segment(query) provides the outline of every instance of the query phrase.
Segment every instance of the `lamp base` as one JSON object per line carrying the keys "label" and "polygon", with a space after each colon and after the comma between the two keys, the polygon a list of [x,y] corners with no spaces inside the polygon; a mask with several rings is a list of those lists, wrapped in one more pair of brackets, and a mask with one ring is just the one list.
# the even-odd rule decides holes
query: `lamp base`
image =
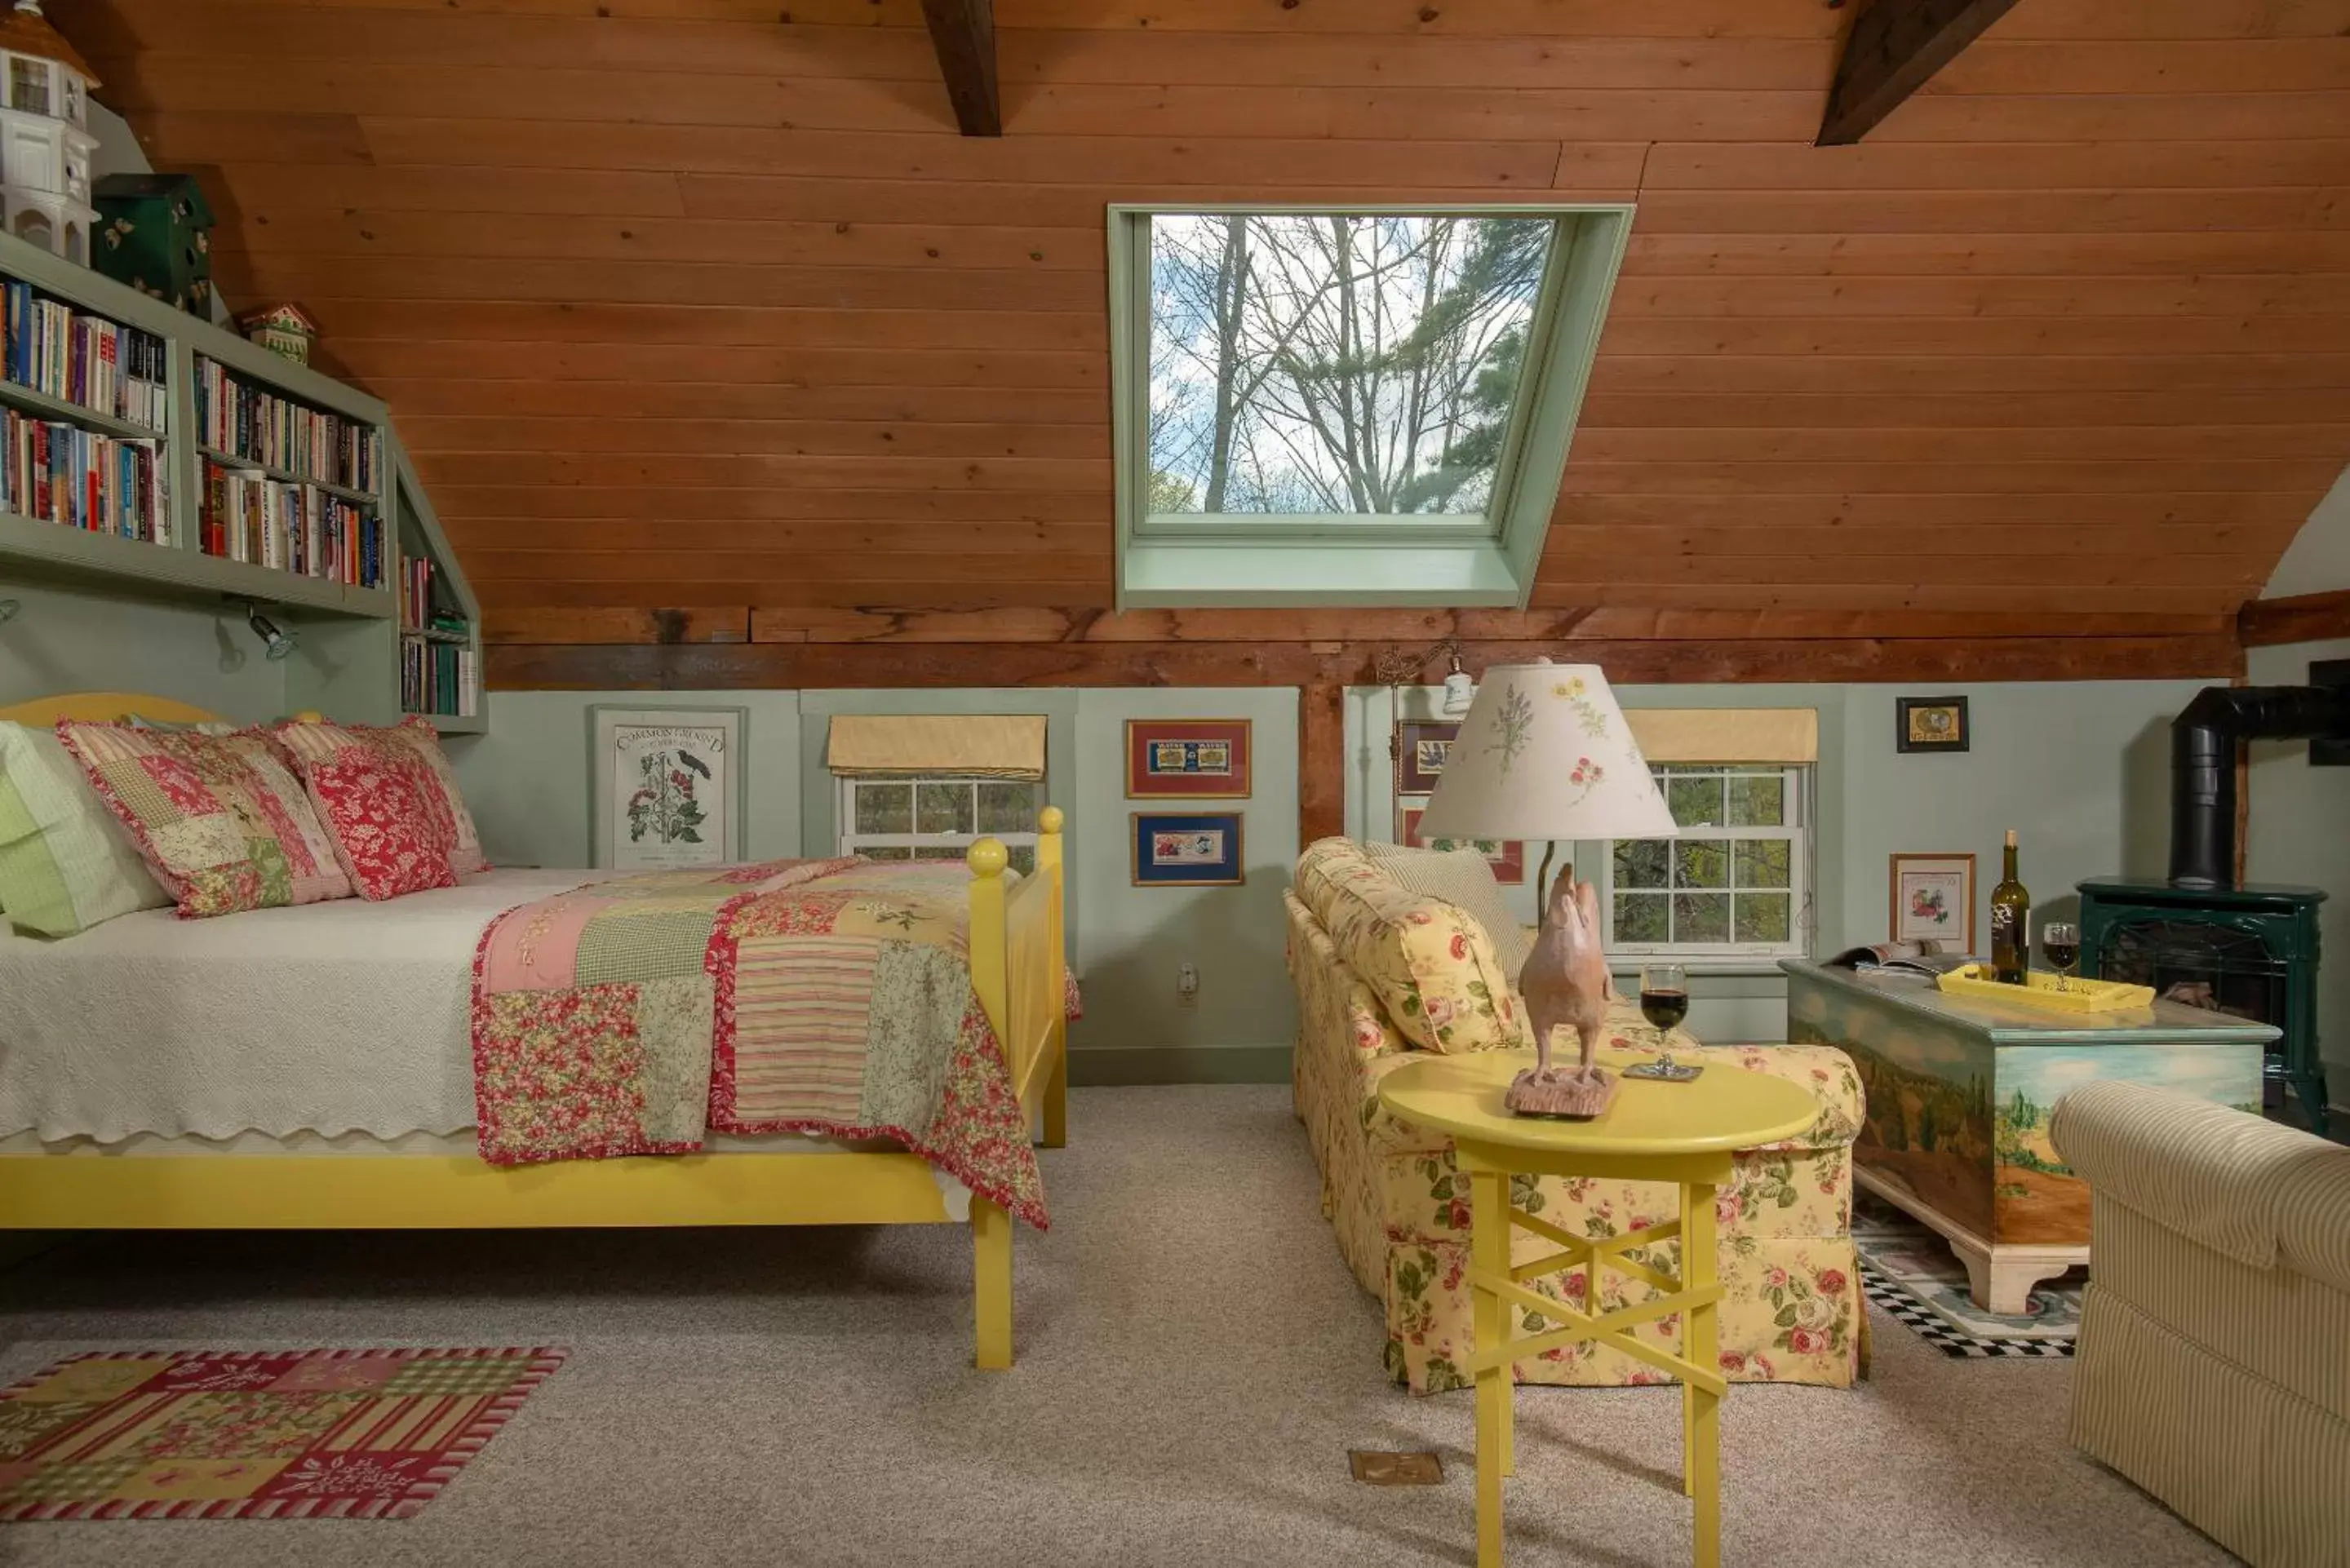
{"label": "lamp base", "polygon": [[1517,1075],[1504,1098],[1504,1107],[1515,1115],[1586,1119],[1605,1114],[1617,1094],[1616,1075],[1596,1065],[1586,1071],[1577,1068],[1552,1068],[1546,1075],[1534,1068]]}

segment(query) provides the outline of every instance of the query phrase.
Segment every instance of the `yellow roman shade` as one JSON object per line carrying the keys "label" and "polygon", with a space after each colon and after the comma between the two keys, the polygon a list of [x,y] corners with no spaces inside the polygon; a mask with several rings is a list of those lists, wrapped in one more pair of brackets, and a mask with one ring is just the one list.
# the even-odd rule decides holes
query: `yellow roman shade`
{"label": "yellow roman shade", "polygon": [[835,775],[856,777],[921,775],[1042,780],[1045,772],[1046,719],[1042,715],[837,715],[829,720],[827,766]]}
{"label": "yellow roman shade", "polygon": [[1811,763],[1817,761],[1817,710],[1790,707],[1786,709],[1628,709],[1625,716],[1645,758],[1651,764],[1710,763]]}

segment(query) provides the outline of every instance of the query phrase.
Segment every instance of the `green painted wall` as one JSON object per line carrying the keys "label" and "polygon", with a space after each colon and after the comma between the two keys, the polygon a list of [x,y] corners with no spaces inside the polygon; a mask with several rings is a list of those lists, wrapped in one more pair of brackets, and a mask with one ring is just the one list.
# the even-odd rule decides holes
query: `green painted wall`
{"label": "green painted wall", "polygon": [[[1070,814],[1069,923],[1073,964],[1086,990],[1087,1015],[1072,1031],[1073,1073],[1080,1082],[1285,1077],[1295,1012],[1283,958],[1281,895],[1296,856],[1297,691],[1289,690],[968,690],[943,691],[492,692],[487,735],[450,742],[462,785],[494,863],[584,865],[589,841],[586,755],[588,709],[599,702],[748,707],[748,849],[754,859],[825,852],[836,834],[833,783],[823,763],[827,720],[840,712],[1043,713],[1047,719],[1047,797]],[[1198,808],[1242,811],[1250,880],[1241,888],[1137,888],[1130,886],[1128,836],[1133,803],[1124,799],[1124,722],[1128,717],[1249,717],[1253,722],[1253,798]],[[1188,961],[1201,975],[1196,1007],[1178,1006],[1176,968]]]}
{"label": "green painted wall", "polygon": [[[2321,1047],[2328,1064],[2328,1097],[2336,1108],[2350,1110],[2350,768],[2312,767],[2304,743],[2262,742],[2251,748],[2246,874],[2249,880],[2314,885],[2331,895],[2321,909],[2319,1011]],[[2307,682],[2312,660],[2350,659],[2350,639],[2250,649],[2248,677],[2256,685],[2296,685]]]}
{"label": "green painted wall", "polygon": [[179,604],[101,596],[15,581],[0,581],[0,597],[19,599],[23,612],[0,627],[0,705],[78,691],[124,691],[168,697],[197,705],[241,722],[258,722],[282,716],[286,687],[284,667],[265,660],[261,645],[233,607],[215,611]]}

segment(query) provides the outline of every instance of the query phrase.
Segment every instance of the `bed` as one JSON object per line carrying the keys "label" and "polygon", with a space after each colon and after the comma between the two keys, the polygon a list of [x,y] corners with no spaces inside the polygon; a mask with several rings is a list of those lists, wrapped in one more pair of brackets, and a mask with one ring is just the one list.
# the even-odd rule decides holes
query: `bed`
{"label": "bed", "polygon": [[[0,1034],[0,1230],[494,1228],[963,1222],[972,1232],[976,1366],[997,1370],[1012,1364],[1013,1214],[888,1139],[837,1141],[790,1131],[712,1138],[700,1153],[494,1166],[476,1152],[470,1023],[476,943],[504,912],[609,873],[494,869],[450,888],[372,904],[352,899],[182,921],[168,909],[144,909],[54,942],[0,934],[0,993],[11,1001]],[[1005,846],[985,839],[970,848],[967,917],[968,986],[997,1044],[1023,1130],[1051,1148],[1065,1142],[1066,1072],[1062,814],[1045,809],[1033,876],[1008,875]],[[57,697],[0,710],[0,718],[42,726],[64,719],[201,722],[212,715],[154,697],[106,693]]]}

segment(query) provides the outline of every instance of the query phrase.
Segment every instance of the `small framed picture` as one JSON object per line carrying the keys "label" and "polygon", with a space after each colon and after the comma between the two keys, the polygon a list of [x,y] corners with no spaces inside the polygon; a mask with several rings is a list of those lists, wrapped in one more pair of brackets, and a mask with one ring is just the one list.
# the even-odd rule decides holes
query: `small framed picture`
{"label": "small framed picture", "polygon": [[1459,723],[1408,721],[1397,724],[1395,745],[1395,792],[1398,796],[1432,794],[1441,776],[1460,728]]}
{"label": "small framed picture", "polygon": [[1474,848],[1485,856],[1498,883],[1511,886],[1523,885],[1525,880],[1525,848],[1523,841],[1486,839],[1422,838],[1419,825],[1429,801],[1422,799],[1398,802],[1398,842],[1409,846],[1442,850]]}
{"label": "small framed picture", "polygon": [[623,870],[685,869],[740,862],[745,858],[744,766],[747,707],[647,707],[598,704],[589,706],[591,866]]}
{"label": "small framed picture", "polygon": [[1131,814],[1132,885],[1139,887],[1193,887],[1242,886],[1245,880],[1243,818],[1238,813],[1181,814],[1138,812]]}
{"label": "small framed picture", "polygon": [[1889,858],[1890,936],[1897,940],[1938,940],[1946,944],[1941,951],[1975,952],[1975,856],[1970,853],[1911,854],[1895,853]]}
{"label": "small framed picture", "polygon": [[1967,697],[1963,695],[1897,699],[1898,748],[1900,753],[1962,753],[1970,750],[1970,741]]}
{"label": "small framed picture", "polygon": [[1251,720],[1128,720],[1125,728],[1128,774],[1126,793],[1128,798],[1245,798],[1251,795]]}

